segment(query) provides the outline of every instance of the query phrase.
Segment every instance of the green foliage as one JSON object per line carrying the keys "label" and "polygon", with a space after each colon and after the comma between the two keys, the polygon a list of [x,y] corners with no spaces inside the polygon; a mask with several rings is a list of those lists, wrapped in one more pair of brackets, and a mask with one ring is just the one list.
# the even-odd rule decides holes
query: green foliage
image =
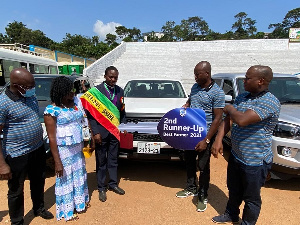
{"label": "green foliage", "polygon": [[42,31],[38,30],[33,31],[33,30],[27,28],[26,25],[21,22],[14,21],[14,22],[7,24],[9,25],[5,28],[6,32],[6,35],[1,34],[1,43],[20,43],[26,45],[35,45],[47,48],[49,48],[54,42],[45,35]]}
{"label": "green foliage", "polygon": [[121,40],[127,42],[133,42],[142,41],[143,39],[140,29],[134,27],[131,29],[127,28],[123,26],[118,26],[117,28],[116,26],[116,31],[115,31]]}
{"label": "green foliage", "polygon": [[289,36],[289,29],[292,28],[300,28],[300,8],[296,8],[294,9],[289,11],[286,15],[281,23],[270,24],[268,28],[271,29],[273,28],[274,29],[272,33],[269,36],[269,38],[288,38]]}
{"label": "green foliage", "polygon": [[116,42],[117,36],[109,33],[109,34],[106,35],[106,39],[105,40],[109,46]]}
{"label": "green foliage", "polygon": [[10,43],[9,37],[6,35],[2,35],[4,34],[0,33],[0,43]]}
{"label": "green foliage", "polygon": [[286,27],[291,28],[300,28],[300,8],[296,8],[294,9],[289,11],[286,15],[283,21],[283,23]]}
{"label": "green foliage", "polygon": [[241,12],[237,14],[233,17],[237,20],[236,21],[232,26],[232,30],[234,31],[235,39],[245,39],[250,38],[254,35],[257,30],[256,26],[255,28],[256,21],[251,19],[252,18],[247,17],[247,15],[245,12]]}
{"label": "green foliage", "polygon": [[[63,41],[59,43],[55,42],[49,38],[41,30],[32,30],[28,28],[21,22],[14,21],[8,24],[5,30],[5,34],[0,33],[0,43],[19,43],[27,45],[34,45],[64,52],[82,57],[98,59],[119,45],[116,40],[121,40],[127,42],[133,42],[144,41],[140,29],[134,27],[131,29],[124,26],[118,26],[115,31],[117,35],[113,34],[107,34],[104,42],[100,42],[98,35],[91,38],[77,34],[73,35],[67,33]],[[223,34],[210,29],[206,21],[201,17],[195,16],[184,19],[178,25],[173,21],[168,21],[162,26],[161,30],[163,34],[161,37],[157,37],[155,32],[153,31],[147,35],[147,41],[154,42],[194,41],[227,40],[251,38],[260,39],[265,37],[265,32],[257,32],[256,21],[248,17],[247,13],[241,12],[234,16],[235,21],[230,30]],[[281,23],[270,24],[268,28],[273,30],[268,36],[268,38],[288,38],[289,27],[300,27],[300,8],[296,8],[291,10],[286,14]]]}
{"label": "green foliage", "polygon": [[154,31],[151,32],[151,33],[147,35],[147,41],[150,42],[159,42],[160,40],[158,36],[156,36]]}
{"label": "green foliage", "polygon": [[181,20],[181,22],[179,25],[175,25],[175,21],[167,21],[165,25],[162,27],[162,31],[164,35],[161,39],[161,41],[194,41],[203,40],[206,34],[208,33],[209,29],[207,22],[200,17],[194,16],[195,17],[190,17],[186,20]]}
{"label": "green foliage", "polygon": [[164,34],[164,35],[161,39],[161,41],[166,42],[170,42],[175,41],[175,29],[174,31],[175,26],[175,22],[173,21],[167,21],[165,25],[162,27],[162,31]]}
{"label": "green foliage", "polygon": [[99,42],[99,36],[94,36],[91,38],[77,34],[73,35],[67,33],[66,36],[61,43],[55,42],[46,36],[42,31],[38,30],[32,30],[27,28],[26,25],[21,22],[14,21],[14,22],[8,24],[6,28],[6,34],[0,33],[0,43],[9,43],[7,44],[20,43],[26,45],[34,45],[71,54],[76,55],[81,57],[98,59],[119,45],[115,41],[116,37],[115,35],[109,36],[111,42],[107,43]]}

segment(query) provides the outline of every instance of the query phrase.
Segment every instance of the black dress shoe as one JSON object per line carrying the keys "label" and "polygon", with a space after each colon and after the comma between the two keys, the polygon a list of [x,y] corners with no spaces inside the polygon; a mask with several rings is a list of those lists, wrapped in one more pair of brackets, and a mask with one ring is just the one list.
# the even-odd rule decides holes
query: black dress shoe
{"label": "black dress shoe", "polygon": [[108,189],[111,190],[116,193],[120,195],[124,195],[125,193],[125,191],[121,188],[117,186],[116,187],[110,188]]}
{"label": "black dress shoe", "polygon": [[99,200],[103,202],[105,202],[107,200],[106,191],[99,191]]}
{"label": "black dress shoe", "polygon": [[38,216],[39,216],[43,218],[44,219],[50,219],[54,218],[53,214],[50,212],[44,209],[36,213],[33,214],[37,217]]}

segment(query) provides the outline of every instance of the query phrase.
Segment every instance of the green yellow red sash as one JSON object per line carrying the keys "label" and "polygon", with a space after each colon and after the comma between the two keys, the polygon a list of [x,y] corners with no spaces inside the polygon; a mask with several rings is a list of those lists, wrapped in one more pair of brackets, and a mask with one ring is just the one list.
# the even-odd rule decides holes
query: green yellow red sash
{"label": "green yellow red sash", "polygon": [[104,127],[120,141],[120,133],[118,127],[120,123],[120,113],[116,106],[103,94],[96,88],[94,87],[81,96],[81,101],[84,108],[88,110],[93,117]]}

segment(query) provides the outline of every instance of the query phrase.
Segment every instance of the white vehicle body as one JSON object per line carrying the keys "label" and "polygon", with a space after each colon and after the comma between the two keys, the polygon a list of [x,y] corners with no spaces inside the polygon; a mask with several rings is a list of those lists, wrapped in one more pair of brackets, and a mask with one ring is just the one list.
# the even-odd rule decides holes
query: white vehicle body
{"label": "white vehicle body", "polygon": [[29,52],[27,53],[15,51],[8,49],[0,48],[0,66],[2,69],[0,72],[0,86],[4,86],[9,80],[10,73],[13,69],[22,67],[26,69],[32,73],[33,74],[57,74],[58,72],[58,63],[54,60],[40,56],[30,54],[35,52]]}
{"label": "white vehicle body", "polygon": [[[281,74],[275,74],[269,86],[269,91],[275,95],[281,101],[281,109],[278,123],[274,131],[272,140],[273,162],[272,171],[279,177],[284,174],[284,176],[288,174],[291,176],[296,175],[296,176],[300,175],[300,116],[298,111],[300,110],[300,79],[293,75]],[[233,101],[236,96],[241,93],[244,92],[243,81],[245,74],[229,73],[221,73],[215,74],[212,77],[224,91],[227,99]],[[224,140],[228,143],[230,137],[228,135]]]}
{"label": "white vehicle body", "polygon": [[[139,158],[162,158],[172,160],[179,159],[178,152],[171,147],[160,138],[157,129],[158,122],[163,115],[174,108],[179,108],[186,103],[187,99],[186,93],[180,81],[176,80],[152,79],[141,79],[137,80],[131,80],[125,85],[124,92],[124,98],[127,124],[122,124],[118,127],[121,131],[126,130],[126,131],[134,134],[133,143],[133,150],[125,151],[121,149],[120,153],[120,157],[130,158],[128,157]],[[140,150],[141,147],[149,146],[148,151]],[[153,152],[153,148],[159,148],[157,153]],[[167,90],[166,86],[169,86],[170,90]],[[143,90],[139,89],[143,86]]]}

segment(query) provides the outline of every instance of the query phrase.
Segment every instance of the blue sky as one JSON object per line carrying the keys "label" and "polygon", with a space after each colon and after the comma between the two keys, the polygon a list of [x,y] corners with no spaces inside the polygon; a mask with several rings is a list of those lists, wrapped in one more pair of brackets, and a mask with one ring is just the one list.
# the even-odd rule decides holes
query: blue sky
{"label": "blue sky", "polygon": [[197,0],[109,0],[38,0],[1,0],[0,27],[0,33],[5,33],[5,28],[9,23],[14,21],[23,22],[29,28],[35,30],[39,29],[54,41],[61,42],[67,33],[73,34],[79,34],[90,37],[97,35],[103,40],[107,33],[113,33],[116,26],[122,25],[128,28],[136,27],[142,32],[161,31],[161,27],[168,21],[174,21],[178,25],[182,19],[187,19],[194,16],[202,17],[213,31],[223,33],[230,30],[233,23],[235,22],[234,15],[240,12],[246,12],[251,19],[256,20],[256,26],[258,31],[269,32],[268,27],[269,23],[277,23],[281,22],[288,11],[295,8],[300,7],[300,0]]}

